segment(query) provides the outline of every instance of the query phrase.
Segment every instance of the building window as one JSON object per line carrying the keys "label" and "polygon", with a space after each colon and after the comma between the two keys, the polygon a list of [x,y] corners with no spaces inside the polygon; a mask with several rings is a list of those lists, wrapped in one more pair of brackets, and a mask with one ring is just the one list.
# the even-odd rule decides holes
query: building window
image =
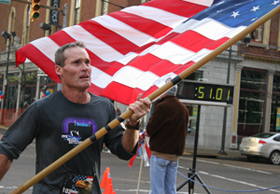
{"label": "building window", "polygon": [[29,5],[28,4],[25,8],[24,16],[23,20],[23,24],[22,39],[22,45],[26,45],[29,41],[30,21],[30,12],[31,6]]}
{"label": "building window", "polygon": [[263,131],[263,119],[265,107],[266,90],[267,74],[265,71],[261,71],[249,69],[243,69],[241,75],[241,81],[240,94],[239,105],[238,128],[238,135],[245,136],[249,136]]}
{"label": "building window", "polygon": [[11,13],[10,27],[9,31],[11,32],[14,31],[15,15],[15,11],[13,10]]}
{"label": "building window", "polygon": [[102,1],[102,15],[104,15],[108,14],[108,3],[104,1]]}
{"label": "building window", "polygon": [[255,38],[252,40],[259,43],[261,43],[263,42],[263,34],[264,30],[262,29],[264,29],[264,25],[262,25],[256,29],[254,34]]}
{"label": "building window", "polygon": [[75,25],[80,23],[80,19],[79,21],[80,17],[80,0],[76,0],[75,5],[75,14],[74,12],[75,16],[75,20],[74,23]]}

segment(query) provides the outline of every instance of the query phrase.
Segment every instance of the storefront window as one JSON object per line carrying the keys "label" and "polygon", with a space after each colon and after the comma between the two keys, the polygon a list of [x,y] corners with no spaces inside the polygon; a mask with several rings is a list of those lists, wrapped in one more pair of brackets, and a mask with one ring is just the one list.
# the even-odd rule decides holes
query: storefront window
{"label": "storefront window", "polygon": [[271,112],[270,129],[270,131],[275,131],[280,132],[280,75],[279,73],[274,75],[273,86],[273,92],[272,99]]}
{"label": "storefront window", "polygon": [[19,73],[9,73],[8,76],[7,80],[9,84],[10,83],[18,83],[19,81]]}
{"label": "storefront window", "polygon": [[242,69],[241,80],[241,89],[246,89],[250,90],[261,91],[265,92],[266,90],[266,73],[261,71],[245,70],[247,69],[243,70]]}
{"label": "storefront window", "polygon": [[49,95],[56,91],[57,89],[57,83],[55,82],[46,75],[47,76],[40,76],[40,90],[38,91],[39,95],[39,99]]}
{"label": "storefront window", "polygon": [[0,74],[0,90],[1,92],[0,93],[4,92],[3,91],[3,81],[4,75],[2,74]]}
{"label": "storefront window", "polygon": [[7,78],[8,82],[7,89],[7,109],[14,109],[16,108],[16,104],[18,91],[19,75],[19,73],[9,73]]}
{"label": "storefront window", "polygon": [[40,84],[46,84],[53,83],[57,83],[55,82],[51,79],[51,78],[46,75],[47,76],[40,76]]}
{"label": "storefront window", "polygon": [[25,83],[23,84],[28,85],[36,85],[37,79],[37,71],[32,71],[34,72],[26,72],[25,71],[24,76],[23,78]]}
{"label": "storefront window", "polygon": [[25,109],[35,101],[36,95],[35,95],[37,80],[37,71],[33,71],[29,72],[24,72],[23,76],[22,77],[22,87],[20,101],[20,108],[21,108]]}
{"label": "storefront window", "polygon": [[247,69],[243,69],[241,75],[241,84],[239,104],[238,128],[238,135],[245,136],[249,136],[263,131],[263,119],[264,114],[266,91],[266,79],[267,73],[263,71],[251,70]]}
{"label": "storefront window", "polygon": [[25,109],[35,101],[35,96],[36,86],[26,86],[28,87],[24,87],[21,94],[20,105],[21,108]]}

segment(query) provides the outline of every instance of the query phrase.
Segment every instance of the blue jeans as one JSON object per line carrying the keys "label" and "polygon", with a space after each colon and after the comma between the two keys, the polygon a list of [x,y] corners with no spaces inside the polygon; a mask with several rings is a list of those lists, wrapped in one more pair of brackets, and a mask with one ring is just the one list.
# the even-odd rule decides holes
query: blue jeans
{"label": "blue jeans", "polygon": [[176,179],[177,173],[178,161],[172,161],[164,159],[157,157],[152,154],[151,156],[150,163],[150,186],[151,190],[150,194],[176,194]]}

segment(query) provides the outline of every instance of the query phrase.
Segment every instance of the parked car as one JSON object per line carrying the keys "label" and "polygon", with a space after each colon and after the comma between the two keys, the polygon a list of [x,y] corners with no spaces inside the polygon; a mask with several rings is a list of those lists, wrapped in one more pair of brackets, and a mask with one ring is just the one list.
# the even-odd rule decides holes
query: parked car
{"label": "parked car", "polygon": [[269,159],[272,164],[280,164],[280,133],[271,132],[267,132],[265,133],[259,133],[249,137],[245,137],[243,138],[239,147],[239,150],[241,154],[247,156],[247,160],[255,162],[260,158],[264,158]]}

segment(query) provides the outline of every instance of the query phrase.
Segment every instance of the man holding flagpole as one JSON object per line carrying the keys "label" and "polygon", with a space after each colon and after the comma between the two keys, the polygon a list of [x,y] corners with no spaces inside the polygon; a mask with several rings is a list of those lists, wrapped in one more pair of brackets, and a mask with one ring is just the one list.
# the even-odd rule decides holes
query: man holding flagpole
{"label": "man holding flagpole", "polygon": [[[41,171],[63,155],[92,135],[115,118],[117,114],[113,105],[108,99],[102,97],[98,97],[87,91],[91,84],[91,76],[92,70],[91,61],[83,43],[79,42],[67,44],[59,48],[55,54],[55,71],[60,78],[62,86],[61,90],[50,95],[33,103],[15,122],[3,135],[0,144],[0,180],[9,169],[13,160],[18,158],[23,150],[36,138],[36,173]],[[139,119],[150,111],[151,102],[146,99],[142,99],[140,94],[135,103],[129,105],[127,108],[133,111],[126,126],[126,131],[120,124],[112,130],[108,129],[108,133],[96,141],[80,153],[68,161],[33,186],[33,194],[44,194],[77,193],[84,186],[78,183],[85,181],[89,182],[92,188],[91,192],[97,194],[101,194],[101,190],[99,185],[100,175],[100,156],[104,142],[111,152],[116,155],[121,159],[129,160],[136,152],[138,138],[139,134],[137,130]]]}

